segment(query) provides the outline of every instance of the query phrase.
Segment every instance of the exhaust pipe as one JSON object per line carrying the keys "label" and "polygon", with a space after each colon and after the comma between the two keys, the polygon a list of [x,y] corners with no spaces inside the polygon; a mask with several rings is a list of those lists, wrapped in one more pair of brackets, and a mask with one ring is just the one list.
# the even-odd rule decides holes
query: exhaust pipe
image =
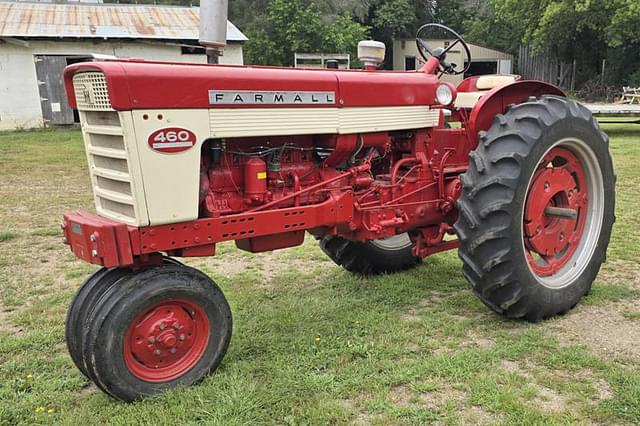
{"label": "exhaust pipe", "polygon": [[200,29],[199,42],[206,48],[207,62],[211,64],[218,64],[220,55],[222,57],[227,40],[228,0],[201,0],[200,5]]}

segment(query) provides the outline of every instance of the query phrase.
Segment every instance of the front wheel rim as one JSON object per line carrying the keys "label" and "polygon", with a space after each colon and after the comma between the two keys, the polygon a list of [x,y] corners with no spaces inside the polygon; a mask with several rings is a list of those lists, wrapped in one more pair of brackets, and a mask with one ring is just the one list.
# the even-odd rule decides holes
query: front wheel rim
{"label": "front wheel rim", "polygon": [[[528,266],[539,283],[551,288],[563,288],[573,283],[582,274],[589,264],[596,250],[601,231],[604,214],[604,186],[602,174],[597,157],[591,147],[580,139],[568,138],[557,142],[543,155],[531,178],[528,186],[523,215],[523,244]],[[575,217],[568,216],[575,213]]]}
{"label": "front wheel rim", "polygon": [[164,300],[155,304],[146,309],[133,320],[125,333],[124,344],[124,358],[126,366],[132,375],[141,380],[149,382],[165,382],[173,380],[187,373],[202,357],[207,348],[210,331],[209,317],[201,306],[189,300]]}

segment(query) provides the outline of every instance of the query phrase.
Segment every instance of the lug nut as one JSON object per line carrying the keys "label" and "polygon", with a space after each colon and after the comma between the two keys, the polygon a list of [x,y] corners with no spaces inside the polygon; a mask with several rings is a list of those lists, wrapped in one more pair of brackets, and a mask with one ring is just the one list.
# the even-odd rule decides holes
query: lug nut
{"label": "lug nut", "polygon": [[95,234],[92,234],[90,237],[90,241],[95,242],[96,242],[96,238]]}
{"label": "lug nut", "polygon": [[159,327],[161,329],[159,330],[164,330],[166,326],[165,325],[164,323],[161,323]]}
{"label": "lug nut", "polygon": [[148,338],[148,342],[151,344],[155,343],[156,339],[154,336],[152,336]]}
{"label": "lug nut", "polygon": [[154,352],[155,355],[158,356],[162,353],[161,352],[159,349],[156,349]]}
{"label": "lug nut", "polygon": [[174,329],[178,330],[180,328],[180,324],[178,323],[176,323],[173,325]]}
{"label": "lug nut", "polygon": [[173,348],[170,350],[171,354],[175,354],[177,352],[176,348]]}
{"label": "lug nut", "polygon": [[91,253],[93,257],[97,257],[98,255],[98,251],[94,249]]}
{"label": "lug nut", "polygon": [[182,341],[186,340],[185,339],[185,335],[183,334],[182,334],[179,336],[179,340]]}

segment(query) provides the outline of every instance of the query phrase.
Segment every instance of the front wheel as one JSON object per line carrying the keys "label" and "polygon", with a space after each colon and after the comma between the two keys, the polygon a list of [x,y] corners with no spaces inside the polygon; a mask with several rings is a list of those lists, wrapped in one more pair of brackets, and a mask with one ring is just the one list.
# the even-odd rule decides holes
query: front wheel
{"label": "front wheel", "polygon": [[463,193],[458,202],[459,219],[455,226],[460,242],[459,255],[463,262],[464,275],[484,303],[496,311],[512,318],[523,318],[536,321],[567,312],[589,291],[605,257],[614,219],[615,177],[608,147],[608,139],[585,107],[568,99],[552,96],[547,96],[511,108],[506,114],[497,116],[488,132],[481,134],[478,148],[470,154],[469,170],[462,175]]}
{"label": "front wheel", "polygon": [[125,276],[103,293],[100,299],[87,317],[85,338],[83,342],[83,359],[87,361],[88,376],[101,388],[116,398],[126,401],[137,400],[179,386],[186,386],[196,383],[218,367],[225,354],[231,337],[232,323],[231,311],[221,290],[205,274],[186,266],[168,264]]}

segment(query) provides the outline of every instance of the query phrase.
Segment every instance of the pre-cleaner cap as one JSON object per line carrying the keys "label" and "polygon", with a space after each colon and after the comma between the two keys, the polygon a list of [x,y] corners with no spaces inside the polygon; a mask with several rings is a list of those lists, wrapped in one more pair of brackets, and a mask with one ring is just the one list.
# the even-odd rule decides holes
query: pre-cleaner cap
{"label": "pre-cleaner cap", "polygon": [[361,62],[367,67],[377,67],[384,62],[386,47],[384,43],[376,41],[370,40],[365,40],[358,43],[358,57]]}

